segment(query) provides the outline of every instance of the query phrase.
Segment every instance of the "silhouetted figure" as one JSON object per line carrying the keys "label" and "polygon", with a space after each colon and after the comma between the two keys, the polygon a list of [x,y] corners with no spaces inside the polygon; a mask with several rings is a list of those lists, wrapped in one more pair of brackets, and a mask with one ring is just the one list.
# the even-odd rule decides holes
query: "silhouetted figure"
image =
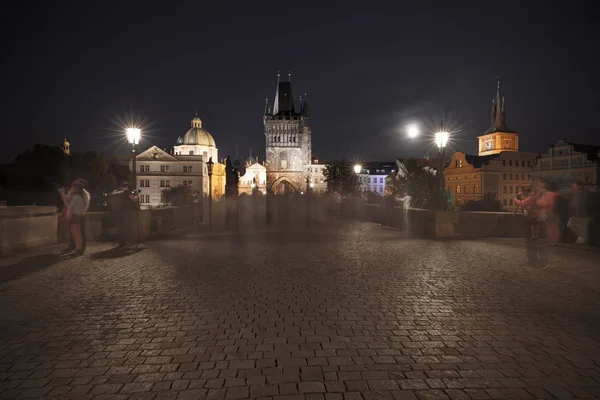
{"label": "silhouetted figure", "polygon": [[570,204],[569,211],[569,218],[567,226],[577,237],[576,244],[588,244],[589,228],[591,220],[589,206],[589,192],[584,187],[583,183],[577,181],[572,187],[573,193],[573,197]]}

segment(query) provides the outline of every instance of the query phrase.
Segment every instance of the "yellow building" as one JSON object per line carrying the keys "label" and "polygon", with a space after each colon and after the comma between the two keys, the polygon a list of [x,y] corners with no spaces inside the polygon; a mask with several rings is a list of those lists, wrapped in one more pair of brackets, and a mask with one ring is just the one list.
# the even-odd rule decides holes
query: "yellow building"
{"label": "yellow building", "polygon": [[486,193],[498,199],[506,210],[514,206],[514,198],[521,192],[531,187],[531,172],[537,153],[528,153],[504,152],[487,156],[479,156],[467,155],[461,152],[457,152],[452,155],[449,165],[444,170],[444,175],[446,186],[453,195],[457,207],[463,205],[472,200],[480,200]]}
{"label": "yellow building", "polygon": [[505,117],[505,102],[500,90],[499,81],[493,103],[491,118],[491,126],[483,135],[478,137],[479,143],[479,155],[468,155],[459,151],[453,154],[449,163],[444,169],[444,177],[446,186],[453,195],[457,206],[463,205],[470,201],[482,199],[484,195],[490,195],[499,200],[505,209],[511,209],[514,205],[514,198],[525,189],[531,187],[531,173],[537,154],[519,152],[518,133],[507,127]]}
{"label": "yellow building", "polygon": [[501,95],[500,84],[498,80],[496,95],[492,102],[491,121],[491,125],[483,135],[478,137],[479,143],[479,155],[484,156],[496,154],[503,152],[518,152],[519,142],[518,143],[519,135],[517,132],[512,130],[507,127],[505,119],[505,98]]}
{"label": "yellow building", "polygon": [[212,191],[213,199],[220,199],[224,196],[225,192],[226,177],[225,168],[225,163],[216,163],[213,165],[212,186]]}

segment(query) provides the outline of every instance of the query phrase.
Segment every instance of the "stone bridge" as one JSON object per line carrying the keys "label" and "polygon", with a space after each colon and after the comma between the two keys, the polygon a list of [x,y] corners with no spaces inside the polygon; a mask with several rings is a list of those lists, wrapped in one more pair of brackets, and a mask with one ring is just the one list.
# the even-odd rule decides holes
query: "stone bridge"
{"label": "stone bridge", "polygon": [[[456,240],[436,241],[406,236],[398,231],[367,222],[342,222],[316,228],[266,229],[236,234],[181,232],[146,242],[138,251],[115,250],[110,243],[92,243],[82,258],[59,257],[57,244],[0,259],[0,399],[92,399],[450,399],[555,399],[600,398],[600,254],[580,249],[550,248],[516,239]],[[528,262],[532,253],[547,253],[547,269],[533,266]]]}

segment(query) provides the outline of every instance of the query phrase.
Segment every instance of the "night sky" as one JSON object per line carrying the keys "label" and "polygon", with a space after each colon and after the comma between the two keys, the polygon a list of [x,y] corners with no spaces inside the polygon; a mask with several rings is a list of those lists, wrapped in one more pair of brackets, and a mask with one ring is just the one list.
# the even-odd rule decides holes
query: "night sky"
{"label": "night sky", "polygon": [[478,5],[462,9],[459,2],[345,2],[307,1],[263,3],[255,1],[88,2],[69,5],[65,2],[23,2],[3,10],[2,23],[4,29],[2,103],[0,162],[8,161],[37,142],[59,145],[66,134],[73,151],[99,150],[111,154],[124,151],[119,122],[131,115],[145,120],[144,129],[146,142],[171,149],[179,135],[187,130],[196,111],[214,137],[222,157],[235,154],[236,143],[242,159],[251,151],[265,155],[262,116],[266,96],[273,102],[278,69],[286,77],[290,69],[296,105],[300,95],[307,93],[313,119],[313,153],[324,159],[347,157],[374,160],[426,155],[432,143],[407,139],[403,128],[409,123],[431,124],[443,117],[462,129],[453,142],[453,149],[476,153],[476,137],[487,129],[498,75],[506,99],[507,125],[520,133],[520,151],[543,152],[559,138],[597,145],[600,88],[596,58],[598,33],[594,28],[594,12],[575,3],[553,10],[548,3],[520,2],[520,6],[502,2],[470,2]]}

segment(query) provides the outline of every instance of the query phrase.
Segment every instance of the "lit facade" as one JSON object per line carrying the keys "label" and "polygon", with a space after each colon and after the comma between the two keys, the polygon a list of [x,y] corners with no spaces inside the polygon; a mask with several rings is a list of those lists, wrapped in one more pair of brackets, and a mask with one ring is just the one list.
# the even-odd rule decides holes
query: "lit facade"
{"label": "lit facade", "polygon": [[324,170],[325,170],[327,164],[328,163],[315,157],[313,157],[311,164],[309,168],[308,175],[310,180],[310,184],[312,184],[312,190],[314,194],[325,194],[327,191],[327,184],[325,180]]}
{"label": "lit facade", "polygon": [[505,152],[487,156],[479,156],[467,155],[461,152],[455,152],[444,170],[444,176],[446,187],[453,195],[457,206],[461,206],[472,200],[479,200],[486,194],[493,196],[506,208],[514,207],[514,199],[518,193],[531,186],[531,172],[536,157],[536,153],[523,153]]}
{"label": "lit facade", "polygon": [[267,190],[274,193],[301,192],[305,190],[307,174],[311,163],[311,127],[309,122],[310,118],[306,98],[302,101],[300,109],[296,110],[293,99],[291,84],[289,80],[284,82],[279,81],[279,75],[274,104],[272,109],[266,103],[263,118],[266,147]]}
{"label": "lit facade", "polygon": [[[202,128],[202,121],[196,116],[191,123],[192,127],[179,137],[171,153],[154,145],[136,156],[136,166],[137,186],[140,191],[140,206],[146,207],[166,206],[162,191],[171,187],[183,186],[199,191],[205,198],[209,193],[209,182],[206,162],[212,157],[213,161],[212,192],[214,199],[218,199],[224,195],[225,187],[225,167],[222,163],[218,163],[218,150],[212,135]],[[128,166],[132,168],[131,159]]]}
{"label": "lit facade", "polygon": [[388,176],[395,173],[397,170],[396,162],[370,162],[364,164],[360,173],[358,173],[359,188],[361,192],[372,192],[382,196],[385,194],[386,184]]}
{"label": "lit facade", "polygon": [[264,194],[266,194],[267,176],[266,167],[256,161],[255,163],[245,166],[245,173],[240,177],[238,185],[238,192],[240,195],[244,193],[250,195],[251,195],[253,190],[252,185],[253,183],[257,186],[258,190]]}
{"label": "lit facade", "polygon": [[534,184],[542,184],[543,182],[550,181],[556,182],[560,187],[562,191],[569,191],[572,184],[578,181],[583,183],[588,190],[595,192],[599,191],[600,180],[600,146],[583,145],[571,143],[564,140],[560,140],[549,148],[548,153],[539,156],[536,160],[532,173],[533,180]]}

